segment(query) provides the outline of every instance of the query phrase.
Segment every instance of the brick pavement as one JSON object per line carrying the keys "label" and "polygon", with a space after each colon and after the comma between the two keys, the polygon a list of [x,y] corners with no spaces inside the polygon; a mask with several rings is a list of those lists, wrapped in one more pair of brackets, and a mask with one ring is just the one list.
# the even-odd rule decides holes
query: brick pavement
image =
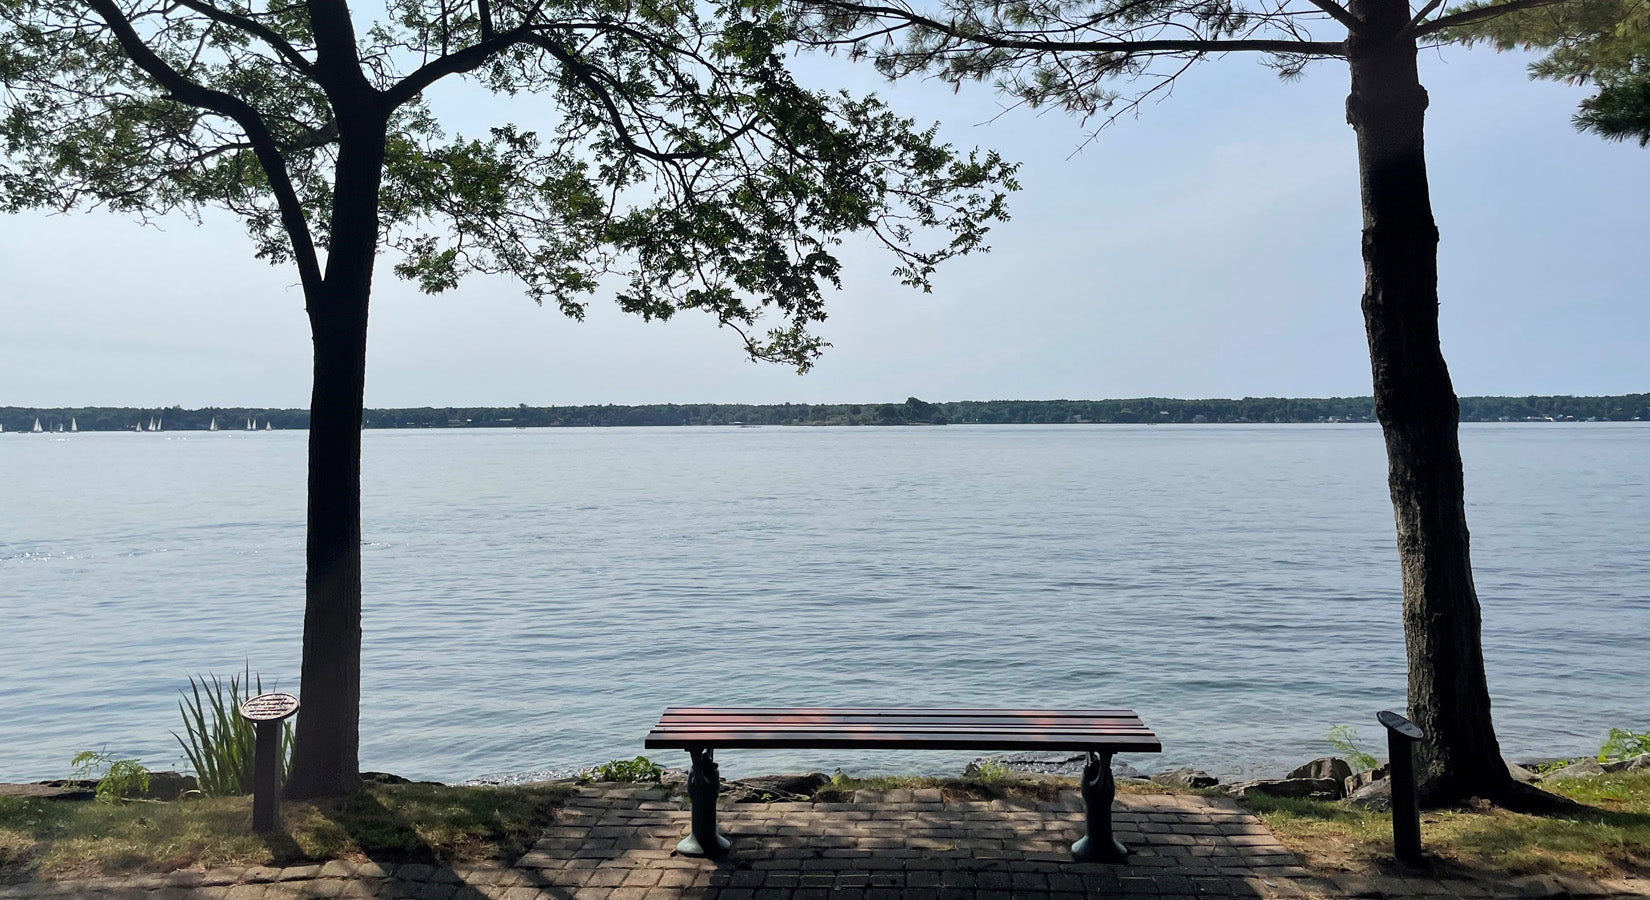
{"label": "brick pavement", "polygon": [[35,882],[0,888],[0,898],[94,897],[103,900],[279,900],[382,897],[415,900],[674,900],[833,900],[859,898],[930,900],[1063,900],[1084,897],[1155,898],[1437,898],[1650,896],[1650,881],[1605,883],[1541,875],[1498,884],[1417,876],[1316,875],[1301,867],[1260,822],[1230,801],[1196,796],[1123,795],[1115,819],[1118,837],[1137,852],[1127,866],[1074,863],[1066,850],[1082,829],[1081,801],[1073,791],[1054,801],[943,802],[938,790],[860,792],[853,803],[730,804],[721,812],[721,826],[735,842],[729,857],[715,862],[676,856],[671,850],[689,825],[684,803],[640,786],[592,785],[570,798],[540,841],[513,866],[347,863],[274,868],[227,869],[83,881]]}

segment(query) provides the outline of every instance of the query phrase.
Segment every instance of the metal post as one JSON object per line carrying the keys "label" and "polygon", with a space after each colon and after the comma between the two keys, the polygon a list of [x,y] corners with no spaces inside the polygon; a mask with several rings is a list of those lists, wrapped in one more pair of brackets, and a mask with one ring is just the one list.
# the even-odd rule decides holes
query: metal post
{"label": "metal post", "polygon": [[1130,851],[1114,838],[1112,820],[1112,806],[1115,796],[1115,783],[1111,768],[1111,752],[1089,751],[1081,783],[1081,794],[1084,800],[1087,834],[1072,845],[1071,851],[1074,858],[1080,861],[1116,863],[1125,863]]}
{"label": "metal post", "polygon": [[279,794],[280,784],[282,721],[294,714],[299,708],[299,698],[285,693],[269,693],[250,698],[240,705],[239,713],[242,718],[253,723],[255,728],[255,740],[252,826],[254,831],[270,831],[279,828]]}
{"label": "metal post", "polygon": [[256,723],[256,732],[253,809],[252,824],[254,831],[269,831],[277,828],[279,816],[279,789],[278,780],[282,726],[281,721],[261,721]]}
{"label": "metal post", "polygon": [[689,749],[692,765],[687,783],[687,791],[691,804],[691,831],[677,845],[677,851],[685,856],[706,857],[719,857],[729,850],[731,842],[717,831],[716,818],[716,804],[720,789],[719,769],[713,758],[713,751],[709,749]]}
{"label": "metal post", "polygon": [[1421,844],[1419,811],[1416,794],[1414,759],[1414,744],[1425,736],[1420,728],[1403,716],[1390,711],[1383,711],[1377,714],[1378,721],[1387,729],[1389,753],[1389,774],[1392,802],[1392,822],[1395,858],[1407,864],[1419,865],[1423,863]]}

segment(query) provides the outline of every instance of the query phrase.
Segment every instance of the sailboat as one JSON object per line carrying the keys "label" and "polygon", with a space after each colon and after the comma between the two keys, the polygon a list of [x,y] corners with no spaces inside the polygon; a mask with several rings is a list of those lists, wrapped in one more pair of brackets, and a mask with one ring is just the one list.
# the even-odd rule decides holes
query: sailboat
{"label": "sailboat", "polygon": [[248,418],[246,424],[245,430],[250,431],[254,430],[254,421],[252,418]]}
{"label": "sailboat", "polygon": [[69,430],[72,433],[77,433],[78,431],[77,421],[75,417],[71,417],[71,424]]}
{"label": "sailboat", "polygon": [[272,423],[269,421],[267,419],[264,428],[265,431],[272,430]]}
{"label": "sailboat", "polygon": [[134,431],[140,433],[144,431],[143,425],[140,420],[140,422],[134,425]]}
{"label": "sailboat", "polygon": [[156,421],[154,417],[151,417],[148,424],[147,431],[152,432],[156,431],[157,429]]}
{"label": "sailboat", "polygon": [[216,432],[218,428],[215,417],[211,419],[209,426],[209,431]]}
{"label": "sailboat", "polygon": [[41,433],[43,430],[41,426],[40,422],[38,418],[36,418],[33,424],[32,433]]}
{"label": "sailboat", "polygon": [[55,426],[54,433],[64,433],[65,430],[61,423],[59,423]]}

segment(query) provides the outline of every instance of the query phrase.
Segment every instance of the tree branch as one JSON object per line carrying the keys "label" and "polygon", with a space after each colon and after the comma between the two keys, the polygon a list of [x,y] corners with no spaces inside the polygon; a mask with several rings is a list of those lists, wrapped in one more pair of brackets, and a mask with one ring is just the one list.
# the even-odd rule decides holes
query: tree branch
{"label": "tree branch", "polygon": [[316,61],[314,65],[314,79],[337,104],[336,92],[342,91],[357,98],[361,95],[376,93],[362,70],[353,22],[347,4],[338,0],[307,0],[306,5],[316,44]]}
{"label": "tree branch", "polygon": [[407,75],[385,90],[384,96],[392,110],[416,98],[420,93],[441,78],[474,70],[485,64],[493,55],[522,41],[527,27],[522,26],[500,34],[496,34],[455,52],[437,57]]}
{"label": "tree branch", "polygon": [[1501,16],[1505,14],[1522,10],[1538,8],[1568,1],[1569,0],[1511,0],[1508,2],[1474,9],[1441,17],[1430,22],[1415,28],[1409,33],[1413,36],[1418,37],[1455,27]]}
{"label": "tree branch", "polygon": [[294,47],[272,29],[253,19],[221,9],[203,0],[174,0],[180,5],[200,13],[212,20],[239,29],[260,39],[306,76],[313,77],[313,64]]}
{"label": "tree branch", "polygon": [[194,83],[167,64],[138,35],[130,21],[112,0],[85,0],[107,24],[126,56],[167,91],[176,101],[220,114],[235,121],[243,130],[269,180],[278,205],[283,226],[288,235],[306,294],[321,287],[322,277],[315,246],[297,194],[277,145],[257,111],[243,99]]}
{"label": "tree branch", "polygon": [[1405,27],[1403,34],[1413,34],[1416,27],[1426,20],[1426,17],[1442,5],[1443,0],[1430,0],[1411,20]]}
{"label": "tree branch", "polygon": [[[962,29],[954,23],[945,23],[901,8],[867,5],[836,0],[823,0],[820,5],[874,18],[895,18],[957,39],[992,48],[1049,52],[1081,52],[1126,54],[1149,53],[1216,53],[1246,51],[1296,54],[1303,56],[1346,56],[1346,42],[1321,42],[1274,39],[1182,39],[1087,41],[1047,40],[1019,37],[1008,37]],[[1566,0],[1538,0],[1543,3],[1564,2]]]}
{"label": "tree branch", "polygon": [[1353,33],[1357,33],[1362,23],[1345,8],[1332,0],[1310,0],[1312,4],[1322,10]]}
{"label": "tree branch", "polygon": [[[610,92],[595,76],[595,68],[578,59],[554,41],[538,33],[528,33],[521,39],[526,43],[536,46],[552,55],[595,95],[607,113],[609,121],[627,148],[632,152],[657,162],[678,162],[699,159],[714,155],[721,146],[695,151],[664,152],[642,144],[634,138]],[[739,131],[724,141],[722,145],[749,130],[754,123],[747,122]]]}

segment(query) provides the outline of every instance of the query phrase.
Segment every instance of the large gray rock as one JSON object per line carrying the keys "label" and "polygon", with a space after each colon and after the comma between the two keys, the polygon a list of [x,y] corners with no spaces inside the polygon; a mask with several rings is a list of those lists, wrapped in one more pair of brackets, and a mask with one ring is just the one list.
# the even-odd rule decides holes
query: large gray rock
{"label": "large gray rock", "polygon": [[1383,779],[1364,786],[1352,794],[1347,798],[1349,803],[1373,811],[1385,811],[1390,810],[1392,804],[1390,779]]}
{"label": "large gray rock", "polygon": [[736,780],[723,781],[720,792],[734,802],[778,802],[810,800],[818,789],[831,781],[829,776],[817,773],[759,776]]}
{"label": "large gray rock", "polygon": [[1631,770],[1641,770],[1650,769],[1650,754],[1642,754],[1637,756],[1620,760],[1613,760],[1602,764],[1602,769],[1607,772],[1615,772]]}
{"label": "large gray rock", "polygon": [[143,798],[164,801],[174,801],[187,792],[198,790],[198,782],[196,776],[170,771],[150,772],[148,789],[143,794]]}
{"label": "large gray rock", "polygon": [[1389,766],[1383,765],[1370,770],[1355,773],[1343,780],[1343,796],[1349,797],[1368,785],[1381,781],[1389,777]]}
{"label": "large gray rock", "polygon": [[[1039,775],[1081,776],[1087,762],[1087,755],[1083,753],[1017,753],[982,757],[969,761],[963,772],[963,778],[977,777],[982,763],[992,763],[1016,774]],[[1146,780],[1148,776],[1127,763],[1114,757],[1112,763],[1114,778],[1125,780]]]}
{"label": "large gray rock", "polygon": [[1189,767],[1182,767],[1163,771],[1151,777],[1151,781],[1168,786],[1192,788],[1206,788],[1219,785],[1219,779],[1203,771]]}
{"label": "large gray rock", "polygon": [[964,769],[963,777],[970,778],[978,776],[982,763],[988,763],[1018,774],[1048,774],[1072,776],[1081,774],[1087,758],[1084,753],[1016,753],[981,757],[971,760]]}
{"label": "large gray rock", "polygon": [[43,799],[77,801],[94,799],[97,780],[77,779],[63,779],[23,784],[0,784],[0,796],[27,799]]}
{"label": "large gray rock", "polygon": [[1516,763],[1507,762],[1506,766],[1510,775],[1514,781],[1525,784],[1533,784],[1542,780],[1542,776]]}
{"label": "large gray rock", "polygon": [[1583,758],[1547,772],[1542,776],[1545,781],[1554,781],[1603,774],[1606,770],[1596,759],[1588,758]]}
{"label": "large gray rock", "polygon": [[1286,777],[1290,779],[1311,778],[1330,778],[1342,783],[1354,774],[1352,768],[1346,760],[1336,757],[1322,757],[1311,761],[1293,770]]}
{"label": "large gray rock", "polygon": [[1291,798],[1306,798],[1326,800],[1341,799],[1343,786],[1342,782],[1327,778],[1292,778],[1290,779],[1249,781],[1228,786],[1227,791],[1230,796],[1239,798],[1258,795]]}

